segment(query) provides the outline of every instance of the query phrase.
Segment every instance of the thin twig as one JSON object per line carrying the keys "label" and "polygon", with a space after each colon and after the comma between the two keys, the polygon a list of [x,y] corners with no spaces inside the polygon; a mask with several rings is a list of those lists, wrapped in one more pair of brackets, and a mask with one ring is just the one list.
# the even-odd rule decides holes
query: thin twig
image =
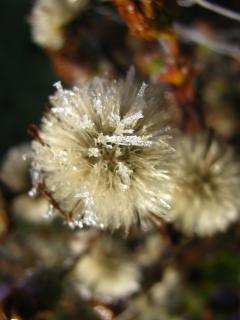
{"label": "thin twig", "polygon": [[187,26],[180,23],[175,23],[174,26],[175,31],[182,40],[186,42],[190,42],[197,43],[215,52],[231,57],[235,58],[239,58],[240,56],[240,47],[231,43],[221,40],[221,36],[215,36],[215,39],[212,39],[202,32],[191,26]]}
{"label": "thin twig", "polygon": [[214,3],[209,2],[205,0],[178,0],[178,4],[182,6],[187,6],[198,5],[216,13],[226,17],[240,22],[240,14],[231,10],[222,7]]}

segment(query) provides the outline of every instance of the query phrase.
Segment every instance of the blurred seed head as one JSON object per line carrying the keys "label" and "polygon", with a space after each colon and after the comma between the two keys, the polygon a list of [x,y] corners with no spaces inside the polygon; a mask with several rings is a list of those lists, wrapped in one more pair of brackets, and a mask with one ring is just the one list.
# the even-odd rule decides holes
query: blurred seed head
{"label": "blurred seed head", "polygon": [[63,27],[77,16],[88,4],[88,0],[37,0],[33,8],[30,20],[31,25],[32,29],[32,37],[35,43],[45,48],[55,50],[60,50],[64,43],[64,38]]}
{"label": "blurred seed head", "polygon": [[137,264],[133,260],[122,245],[121,243],[109,236],[103,236],[95,242],[89,252],[80,259],[75,268],[73,274],[73,281],[82,294],[87,294],[92,297],[99,299],[102,301],[111,301],[123,298],[139,290],[140,286],[140,271]]}
{"label": "blurred seed head", "polygon": [[177,227],[188,234],[197,234],[201,236],[211,235],[218,231],[224,231],[231,222],[235,221],[239,217],[240,201],[239,193],[240,183],[240,167],[238,162],[231,147],[223,144],[213,138],[209,139],[207,135],[201,134],[194,136],[186,136],[179,140],[178,147],[178,158],[179,174],[178,187],[175,192],[173,199],[173,210],[172,214],[173,220]]}

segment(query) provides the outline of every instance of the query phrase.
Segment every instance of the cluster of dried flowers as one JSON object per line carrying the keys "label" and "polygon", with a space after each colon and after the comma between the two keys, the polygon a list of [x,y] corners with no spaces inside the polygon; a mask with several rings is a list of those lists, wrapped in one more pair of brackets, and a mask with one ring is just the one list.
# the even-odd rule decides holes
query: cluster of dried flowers
{"label": "cluster of dried flowers", "polygon": [[[229,223],[239,218],[239,210],[238,189],[240,184],[239,165],[231,148],[223,145],[214,138],[209,139],[206,133],[201,133],[195,136],[189,134],[176,138],[170,123],[171,102],[168,101],[166,89],[143,84],[138,85],[131,74],[125,80],[112,81],[105,78],[97,78],[67,90],[63,89],[60,83],[56,84],[57,92],[50,97],[51,109],[44,117],[36,140],[33,144],[33,158],[32,162],[34,187],[46,195],[51,200],[51,208],[61,213],[70,225],[82,227],[84,225],[113,229],[124,228],[127,232],[135,223],[145,227],[151,222],[160,220],[172,222],[187,234],[210,235],[220,230],[225,230]],[[183,76],[189,66],[186,62],[181,68],[177,60],[179,53],[175,36],[170,28],[174,14],[163,1],[148,3],[142,2],[140,9],[134,1],[127,1],[125,5],[116,0],[115,4],[133,32],[137,37],[153,41],[160,37],[170,49],[174,63],[166,67],[170,70],[164,77],[171,83],[180,85],[183,92],[192,85],[188,75]],[[80,16],[92,11],[101,12],[97,2],[77,1],[50,1],[38,0],[34,8],[31,18],[34,41],[44,47],[57,51],[63,47],[68,26]],[[167,19],[162,25],[157,18],[160,13]],[[177,96],[181,105],[184,101]]]}
{"label": "cluster of dried flowers", "polygon": [[92,226],[114,230],[122,227],[126,232],[135,224],[145,227],[151,222],[170,221],[186,233],[202,235],[209,235],[225,230],[228,225],[239,218],[240,201],[238,195],[240,184],[240,166],[231,148],[204,134],[184,135],[173,130],[170,124],[171,116],[163,88],[135,84],[131,70],[126,80],[112,81],[105,78],[96,78],[92,81],[71,90],[64,90],[60,83],[56,83],[57,91],[50,99],[52,107],[44,117],[36,139],[33,143],[32,163],[34,188],[48,195],[55,210],[63,214],[68,223],[73,226]]}
{"label": "cluster of dried flowers", "polygon": [[[239,239],[238,223],[240,215],[240,163],[237,140],[240,136],[239,117],[232,101],[226,102],[233,81],[231,72],[239,68],[239,51],[230,43],[223,43],[212,32],[210,41],[200,23],[195,29],[187,28],[176,20],[182,5],[192,5],[194,1],[130,0],[101,1],[97,0],[36,0],[30,18],[33,41],[47,51],[61,80],[54,85],[55,93],[50,96],[48,107],[38,127],[32,126],[28,129],[34,137],[31,145],[23,144],[9,150],[0,169],[0,239],[7,237],[5,247],[0,252],[6,259],[0,263],[0,279],[6,274],[10,280],[3,291],[0,283],[0,317],[37,320],[67,319],[136,320],[175,320],[196,319],[192,316],[198,307],[201,314],[197,319],[215,319],[214,312],[195,295],[196,283],[189,285],[192,276],[206,260],[209,266],[218,255],[215,251],[220,237],[224,237],[232,223],[234,239]],[[202,41],[211,50],[219,51],[231,57],[230,68],[224,69],[224,80],[218,77],[219,62],[212,53],[190,48],[187,56],[179,40]],[[195,1],[199,5],[237,20],[239,15],[204,1]],[[195,68],[194,61],[200,59],[201,68]],[[56,297],[49,299],[51,292],[57,292]],[[200,295],[206,294],[205,282]],[[206,247],[211,254],[205,258]],[[230,245],[230,252],[236,247]]]}

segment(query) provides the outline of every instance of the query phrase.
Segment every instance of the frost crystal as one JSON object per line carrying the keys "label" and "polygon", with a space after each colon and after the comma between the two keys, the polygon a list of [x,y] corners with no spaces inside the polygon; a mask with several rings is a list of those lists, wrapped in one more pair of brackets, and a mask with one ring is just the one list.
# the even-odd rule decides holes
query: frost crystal
{"label": "frost crystal", "polygon": [[174,168],[174,156],[175,152],[172,146],[172,129],[168,126],[169,116],[167,112],[163,110],[164,99],[161,90],[154,92],[152,87],[145,84],[140,86],[133,82],[131,72],[126,81],[111,81],[104,78],[96,78],[91,82],[80,87],[75,87],[71,90],[64,90],[60,83],[55,84],[57,92],[50,98],[52,108],[49,113],[44,116],[39,134],[41,142],[34,140],[32,165],[34,169],[34,187],[43,186],[53,203],[57,204],[57,208],[66,218],[71,227],[89,225],[114,229],[122,227],[127,231],[133,223],[139,223],[144,226],[157,217],[168,218],[168,214],[173,186],[172,175]]}

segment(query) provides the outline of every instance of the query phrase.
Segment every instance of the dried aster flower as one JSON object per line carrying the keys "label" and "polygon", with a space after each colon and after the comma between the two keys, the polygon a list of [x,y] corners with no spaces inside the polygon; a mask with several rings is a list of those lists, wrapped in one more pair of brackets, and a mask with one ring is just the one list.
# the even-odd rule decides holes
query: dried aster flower
{"label": "dried aster flower", "polygon": [[121,243],[109,236],[103,236],[94,243],[90,251],[79,260],[73,272],[73,279],[76,286],[81,293],[107,302],[123,298],[135,292],[139,289],[140,275],[140,271],[137,264],[133,261]]}
{"label": "dried aster flower", "polygon": [[189,234],[195,233],[201,236],[211,235],[218,231],[224,231],[228,225],[239,217],[240,201],[239,193],[240,187],[240,167],[234,156],[232,148],[224,145],[214,139],[210,139],[205,135],[197,135],[192,137],[186,136],[181,139],[178,144],[178,152],[179,178],[178,187],[173,198],[173,209],[172,216],[175,223],[180,229]]}
{"label": "dried aster flower", "polygon": [[56,50],[60,49],[64,43],[63,27],[77,16],[78,13],[86,7],[88,0],[37,0],[32,12],[30,20],[32,27],[32,36],[34,41],[39,45],[45,48]]}
{"label": "dried aster flower", "polygon": [[162,109],[163,97],[156,96],[152,87],[148,87],[144,84],[140,87],[134,83],[131,71],[127,80],[111,81],[104,78],[96,78],[91,82],[80,87],[75,87],[71,90],[64,90],[60,83],[56,83],[57,91],[51,98],[52,109],[44,116],[38,137],[38,141],[33,141],[33,164],[34,170],[33,177],[36,188],[43,189],[54,205],[66,218],[73,225],[82,227],[84,224],[113,229],[123,227],[126,231],[134,223],[138,222],[144,225],[155,217],[167,217],[173,184],[171,176],[174,165],[174,157],[175,151],[171,145],[172,129],[166,125],[169,119],[168,113]]}

